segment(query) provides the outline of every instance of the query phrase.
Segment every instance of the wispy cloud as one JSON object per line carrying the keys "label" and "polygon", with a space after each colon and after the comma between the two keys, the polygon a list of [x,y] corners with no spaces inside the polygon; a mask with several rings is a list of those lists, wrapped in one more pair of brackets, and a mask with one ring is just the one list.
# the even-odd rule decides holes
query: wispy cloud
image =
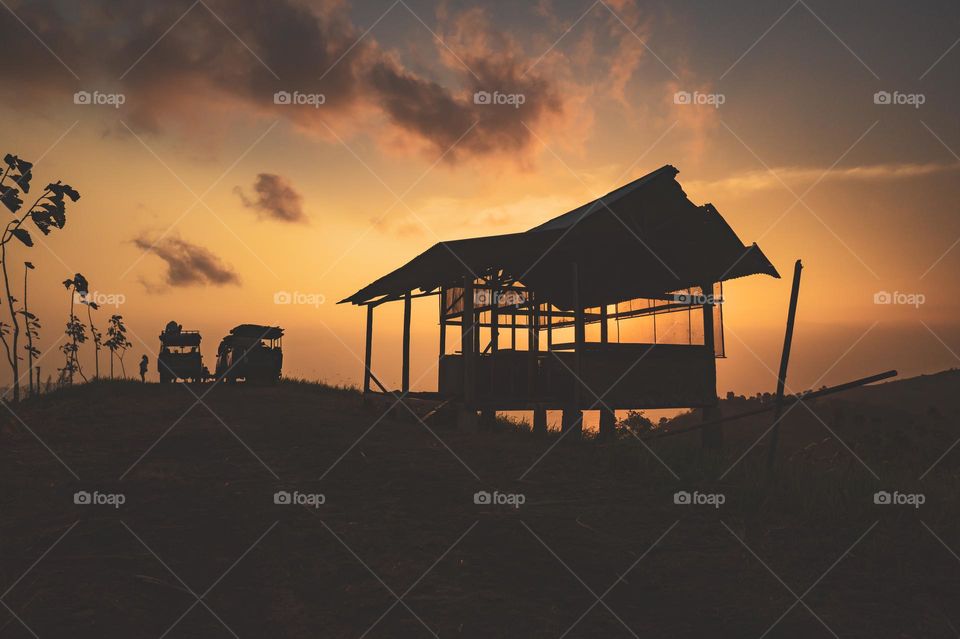
{"label": "wispy cloud", "polygon": [[290,180],[282,176],[274,174],[260,173],[253,186],[256,198],[249,198],[239,186],[234,188],[234,192],[239,196],[244,207],[254,210],[261,219],[270,219],[290,223],[300,223],[305,224],[310,221],[303,209],[303,197],[294,187]]}
{"label": "wispy cloud", "polygon": [[[240,285],[239,275],[215,254],[207,248],[194,244],[175,236],[167,236],[155,241],[150,240],[145,234],[132,240],[135,246],[160,258],[166,265],[166,271],[163,278],[163,284],[170,287],[183,287],[209,285],[213,286]],[[157,286],[144,282],[151,289]]]}
{"label": "wispy cloud", "polygon": [[784,183],[792,187],[796,185],[808,184],[818,180],[827,181],[860,181],[864,182],[908,179],[956,171],[960,170],[960,163],[902,163],[859,166],[829,170],[819,167],[773,167],[772,171],[758,170],[743,172],[715,180],[698,181],[692,180],[684,182],[684,187],[691,191],[711,192],[720,189],[731,191],[753,191],[782,188]]}

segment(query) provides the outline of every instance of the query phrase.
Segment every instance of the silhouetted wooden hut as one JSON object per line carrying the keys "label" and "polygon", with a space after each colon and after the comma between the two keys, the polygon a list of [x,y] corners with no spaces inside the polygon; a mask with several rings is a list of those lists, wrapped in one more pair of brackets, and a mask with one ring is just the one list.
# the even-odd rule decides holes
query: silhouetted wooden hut
{"label": "silhouetted wooden hut", "polygon": [[[715,357],[723,357],[722,281],[755,274],[780,275],[756,244],[745,246],[712,205],[693,205],[676,180],[677,169],[668,165],[526,232],[441,242],[342,301],[367,307],[364,394],[372,394],[371,381],[384,393],[388,392],[370,369],[374,308],[396,300],[404,303],[403,333],[402,394],[459,403],[463,420],[468,423],[481,411],[533,410],[535,428],[544,428],[546,409],[564,409],[563,428],[579,428],[581,410],[601,409],[601,434],[613,427],[613,410],[691,407],[711,408],[717,404]],[[437,392],[410,393],[409,383],[411,299],[424,296],[439,297],[440,359]],[[448,339],[450,327],[459,327],[459,339],[451,349]]]}

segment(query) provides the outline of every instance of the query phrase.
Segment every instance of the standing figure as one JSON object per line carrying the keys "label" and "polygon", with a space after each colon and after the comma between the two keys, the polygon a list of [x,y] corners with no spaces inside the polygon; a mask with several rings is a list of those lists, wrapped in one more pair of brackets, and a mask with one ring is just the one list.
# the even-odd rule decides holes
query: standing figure
{"label": "standing figure", "polygon": [[145,378],[148,368],[148,358],[145,353],[140,360],[140,371],[141,381],[145,384]]}

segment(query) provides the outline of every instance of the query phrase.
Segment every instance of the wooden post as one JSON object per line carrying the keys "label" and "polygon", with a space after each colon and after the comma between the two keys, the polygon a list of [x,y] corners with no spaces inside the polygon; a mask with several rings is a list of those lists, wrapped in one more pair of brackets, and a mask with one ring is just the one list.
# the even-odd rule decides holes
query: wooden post
{"label": "wooden post", "polygon": [[[704,346],[706,356],[710,358],[707,385],[712,398],[712,403],[704,407],[702,413],[703,420],[707,422],[715,420],[719,415],[719,409],[716,403],[716,371],[715,332],[713,310],[713,282],[701,285],[701,291],[703,298],[702,310],[703,316]],[[718,424],[701,429],[701,435],[702,447],[710,449],[721,449],[723,444],[723,426]]]}
{"label": "wooden post", "polygon": [[491,396],[496,396],[497,381],[497,354],[499,350],[499,327],[500,317],[498,296],[500,283],[498,279],[493,279],[491,282],[490,341],[490,354],[489,358],[490,364],[490,387]]}
{"label": "wooden post", "polygon": [[442,359],[445,354],[446,346],[446,321],[445,317],[446,313],[446,300],[445,289],[441,288],[439,296],[440,307],[439,344],[439,358]]}
{"label": "wooden post", "polygon": [[478,416],[476,410],[476,377],[475,360],[477,348],[477,342],[476,337],[479,333],[475,325],[474,298],[474,277],[469,274],[464,276],[463,297],[463,310],[461,320],[461,347],[463,370],[463,404],[458,408],[457,421],[458,429],[471,432],[476,432],[478,425]]}
{"label": "wooden post", "polygon": [[539,341],[538,337],[539,317],[538,307],[535,303],[532,292],[528,301],[529,305],[528,326],[528,372],[527,395],[532,399],[536,394],[537,386],[536,382],[537,378]]}
{"label": "wooden post", "polygon": [[600,340],[603,344],[608,343],[608,312],[607,305],[603,304],[600,308]]}
{"label": "wooden post", "polygon": [[552,350],[553,344],[553,319],[552,312],[550,308],[550,303],[546,304],[545,313],[547,320],[547,351]]}
{"label": "wooden post", "polygon": [[402,385],[401,389],[404,395],[409,392],[410,378],[410,333],[411,311],[411,294],[409,291],[405,294],[404,301],[403,334],[402,341]]}
{"label": "wooden post", "polygon": [[565,410],[562,425],[563,430],[573,429],[579,434],[582,430],[582,396],[583,352],[585,340],[585,332],[584,311],[580,299],[580,280],[578,264],[574,262],[572,266],[572,292],[575,320],[574,378],[572,403],[569,409]]}
{"label": "wooden post", "polygon": [[[610,409],[605,405],[601,406],[599,428],[599,436],[601,440],[606,440],[614,437],[616,428],[616,419],[614,410]],[[600,308],[600,340],[602,344],[607,344],[609,340],[608,327],[608,312],[607,305],[603,304]]]}
{"label": "wooden post", "polygon": [[772,471],[775,463],[779,434],[779,422],[782,412],[783,400],[788,364],[792,341],[802,269],[802,261],[798,259],[795,264],[785,335],[778,377],[778,381],[775,400],[774,419],[768,453],[768,472]]}
{"label": "wooden post", "polygon": [[536,404],[534,409],[533,426],[533,433],[538,434],[547,434],[547,418],[546,409],[540,404]]}
{"label": "wooden post", "polygon": [[374,305],[368,303],[367,308],[365,346],[364,367],[365,365],[363,388],[363,395],[365,402],[370,391],[372,351],[373,322],[374,318]]}
{"label": "wooden post", "polygon": [[476,382],[475,371],[476,343],[475,336],[478,332],[475,327],[474,298],[474,283],[472,275],[466,275],[464,279],[463,313],[461,324],[461,349],[463,357],[463,370],[464,376],[463,381],[464,401],[467,406],[472,409],[475,403]]}

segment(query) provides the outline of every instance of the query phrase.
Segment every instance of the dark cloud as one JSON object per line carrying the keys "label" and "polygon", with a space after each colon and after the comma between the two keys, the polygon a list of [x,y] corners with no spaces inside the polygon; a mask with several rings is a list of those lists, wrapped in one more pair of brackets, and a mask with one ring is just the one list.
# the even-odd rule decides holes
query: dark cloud
{"label": "dark cloud", "polygon": [[172,287],[182,287],[206,285],[219,286],[240,284],[240,278],[233,269],[207,248],[193,244],[178,237],[167,236],[153,242],[144,235],[132,240],[136,246],[144,251],[154,254],[166,263],[165,284]]}
{"label": "dark cloud", "polygon": [[[460,51],[455,60],[437,43],[441,67],[435,70],[450,83],[448,87],[405,67],[396,56],[381,49],[372,34],[362,38],[363,31],[352,23],[347,2],[306,3],[295,0],[211,0],[191,6],[190,0],[159,2],[148,0],[109,1],[33,0],[13,3],[12,9],[81,78],[80,82],[15,19],[0,20],[0,38],[7,51],[16,52],[17,63],[5,66],[0,92],[33,110],[35,101],[69,106],[74,90],[123,92],[127,97],[120,114],[138,130],[159,131],[167,127],[194,125],[199,117],[221,122],[224,114],[266,114],[287,119],[301,127],[327,136],[325,122],[338,118],[375,117],[379,113],[408,136],[444,152],[477,122],[448,160],[464,155],[513,154],[531,144],[531,135],[523,123],[536,126],[541,117],[562,111],[561,90],[535,73],[522,74],[531,62],[516,46],[488,49],[471,41],[456,42],[457,33],[450,37]],[[273,103],[277,91],[323,94],[325,101],[321,108]],[[520,107],[474,104],[475,91],[523,94],[525,101]]]}
{"label": "dark cloud", "polygon": [[257,194],[255,199],[248,198],[240,187],[235,187],[234,191],[240,198],[244,206],[257,212],[259,217],[263,218],[292,223],[308,223],[308,218],[303,209],[303,198],[288,179],[276,174],[261,173],[257,177],[252,190]]}

